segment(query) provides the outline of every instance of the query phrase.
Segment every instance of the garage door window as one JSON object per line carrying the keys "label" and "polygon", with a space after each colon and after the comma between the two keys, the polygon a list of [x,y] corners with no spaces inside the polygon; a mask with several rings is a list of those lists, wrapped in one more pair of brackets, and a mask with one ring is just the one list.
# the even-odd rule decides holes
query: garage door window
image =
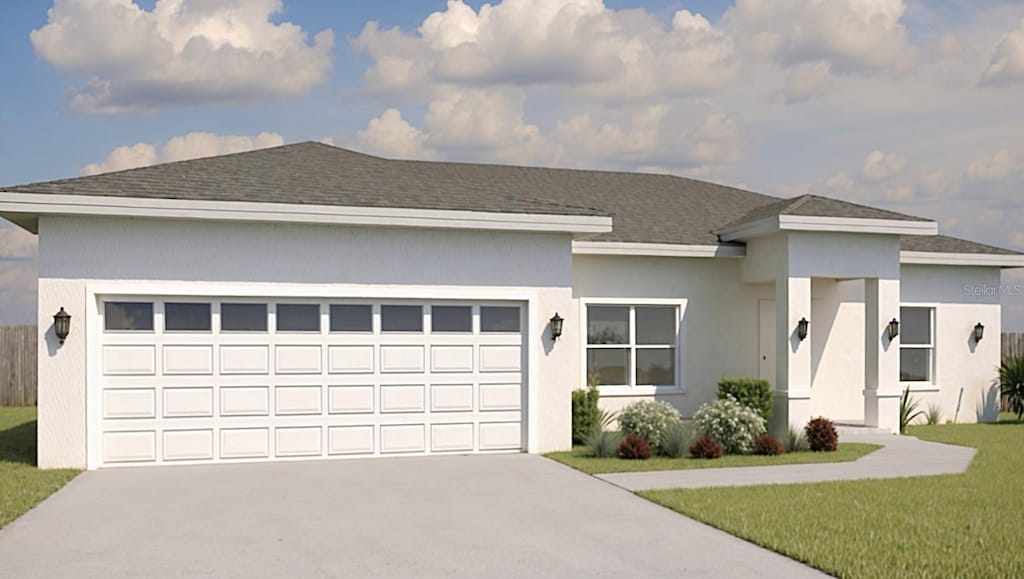
{"label": "garage door window", "polygon": [[211,306],[207,303],[173,303],[167,302],[165,306],[164,322],[166,331],[197,332],[207,332],[211,330]]}
{"label": "garage door window", "polygon": [[278,332],[320,332],[320,309],[318,304],[278,304],[276,314],[276,326]]}
{"label": "garage door window", "polygon": [[419,306],[395,305],[383,305],[381,308],[381,328],[383,332],[423,332],[423,308]]}
{"label": "garage door window", "polygon": [[330,306],[330,332],[352,332],[369,333],[373,331],[372,314],[372,307],[369,305],[349,305],[338,304]]}
{"label": "garage door window", "polygon": [[153,302],[105,302],[104,307],[104,326],[106,331],[154,331]]}
{"label": "garage door window", "polygon": [[267,332],[267,304],[237,304],[224,303],[221,307],[221,330],[228,332]]}
{"label": "garage door window", "polygon": [[469,306],[433,306],[431,309],[431,320],[432,332],[437,333],[472,333],[472,308]]}
{"label": "garage door window", "polygon": [[517,333],[520,331],[520,311],[518,307],[481,307],[481,319],[480,321],[482,333],[500,333],[504,332]]}

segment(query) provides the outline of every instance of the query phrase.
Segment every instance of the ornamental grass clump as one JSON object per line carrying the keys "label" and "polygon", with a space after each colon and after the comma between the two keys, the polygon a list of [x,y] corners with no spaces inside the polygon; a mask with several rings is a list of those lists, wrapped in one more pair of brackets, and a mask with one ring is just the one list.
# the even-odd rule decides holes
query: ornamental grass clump
{"label": "ornamental grass clump", "polygon": [[697,432],[701,435],[711,436],[722,445],[727,454],[740,454],[752,452],[756,437],[766,433],[765,421],[758,412],[741,404],[733,398],[729,397],[712,403],[702,405],[694,415],[693,420]]}
{"label": "ornamental grass clump", "polygon": [[811,451],[818,452],[830,452],[838,450],[838,434],[832,422],[825,418],[819,417],[811,420],[805,427],[805,434]]}
{"label": "ornamental grass clump", "polygon": [[647,439],[635,434],[629,434],[622,442],[618,450],[618,456],[623,459],[644,460],[651,458],[653,450],[651,445]]}
{"label": "ornamental grass clump", "polygon": [[782,444],[773,436],[769,434],[765,434],[755,438],[753,454],[758,455],[775,456],[783,454],[785,450]]}
{"label": "ornamental grass clump", "polygon": [[670,458],[682,458],[686,456],[690,445],[694,437],[693,427],[692,422],[681,422],[676,424],[670,425],[663,435],[659,445],[659,453]]}
{"label": "ornamental grass clump", "polygon": [[713,437],[705,435],[698,438],[690,445],[689,450],[690,454],[695,458],[702,459],[713,459],[720,458],[724,452],[723,448]]}
{"label": "ornamental grass clump", "polygon": [[809,450],[809,446],[803,429],[789,425],[781,441],[786,452],[804,452]]}
{"label": "ornamental grass clump", "polygon": [[680,414],[673,406],[665,402],[644,400],[631,403],[623,408],[618,417],[619,425],[625,434],[635,434],[646,439],[656,447],[661,448],[661,442],[664,435],[669,428],[681,422]]}
{"label": "ornamental grass clump", "polygon": [[621,432],[595,429],[585,437],[585,444],[591,456],[597,458],[609,458],[615,455],[623,439]]}

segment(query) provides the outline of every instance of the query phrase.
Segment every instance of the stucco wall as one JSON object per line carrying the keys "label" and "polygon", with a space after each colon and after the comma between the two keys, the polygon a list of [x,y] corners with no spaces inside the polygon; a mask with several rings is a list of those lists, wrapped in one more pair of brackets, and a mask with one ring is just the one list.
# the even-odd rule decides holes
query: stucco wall
{"label": "stucco wall", "polygon": [[[542,452],[570,445],[570,391],[576,384],[578,343],[569,323],[562,338],[553,347],[546,333],[548,319],[557,311],[572,311],[570,235],[341,227],[104,218],[44,217],[40,220],[39,273],[39,324],[47,345],[39,354],[39,458],[41,467],[84,467],[86,463],[86,337],[87,333],[86,288],[91,283],[215,282],[229,294],[234,284],[260,284],[272,297],[275,286],[314,292],[319,288],[364,288],[366,297],[374,297],[375,287],[406,288],[429,296],[436,292],[461,291],[491,293],[509,290],[527,291],[536,296],[533,326],[529,328],[529,347],[538,353],[536,375],[537,404],[526,411],[536,416],[536,449]],[[52,315],[62,306],[73,315],[72,332],[64,346],[57,350],[51,329]]]}

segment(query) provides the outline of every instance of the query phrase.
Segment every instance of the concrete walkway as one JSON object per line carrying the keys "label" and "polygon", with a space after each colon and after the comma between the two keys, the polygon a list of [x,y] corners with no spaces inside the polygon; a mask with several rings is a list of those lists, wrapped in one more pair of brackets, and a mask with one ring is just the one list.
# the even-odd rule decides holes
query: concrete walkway
{"label": "concrete walkway", "polygon": [[886,446],[856,461],[837,463],[770,466],[604,474],[595,476],[630,491],[675,488],[691,488],[805,483],[845,480],[897,478],[959,473],[965,472],[977,451],[973,448],[922,441],[914,437],[889,435],[860,435],[854,441]]}

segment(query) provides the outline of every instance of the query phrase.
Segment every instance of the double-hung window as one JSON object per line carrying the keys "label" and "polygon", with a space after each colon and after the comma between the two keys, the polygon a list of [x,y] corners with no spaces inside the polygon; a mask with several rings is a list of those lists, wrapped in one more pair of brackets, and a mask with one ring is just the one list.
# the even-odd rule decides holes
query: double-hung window
{"label": "double-hung window", "polygon": [[587,377],[595,378],[600,386],[621,390],[638,388],[673,389],[680,386],[677,368],[679,325],[679,307],[675,305],[621,305],[589,304],[586,308],[587,345],[586,343]]}
{"label": "double-hung window", "polygon": [[901,311],[900,328],[900,381],[905,382],[934,383],[935,317],[934,308],[914,307],[902,307]]}

